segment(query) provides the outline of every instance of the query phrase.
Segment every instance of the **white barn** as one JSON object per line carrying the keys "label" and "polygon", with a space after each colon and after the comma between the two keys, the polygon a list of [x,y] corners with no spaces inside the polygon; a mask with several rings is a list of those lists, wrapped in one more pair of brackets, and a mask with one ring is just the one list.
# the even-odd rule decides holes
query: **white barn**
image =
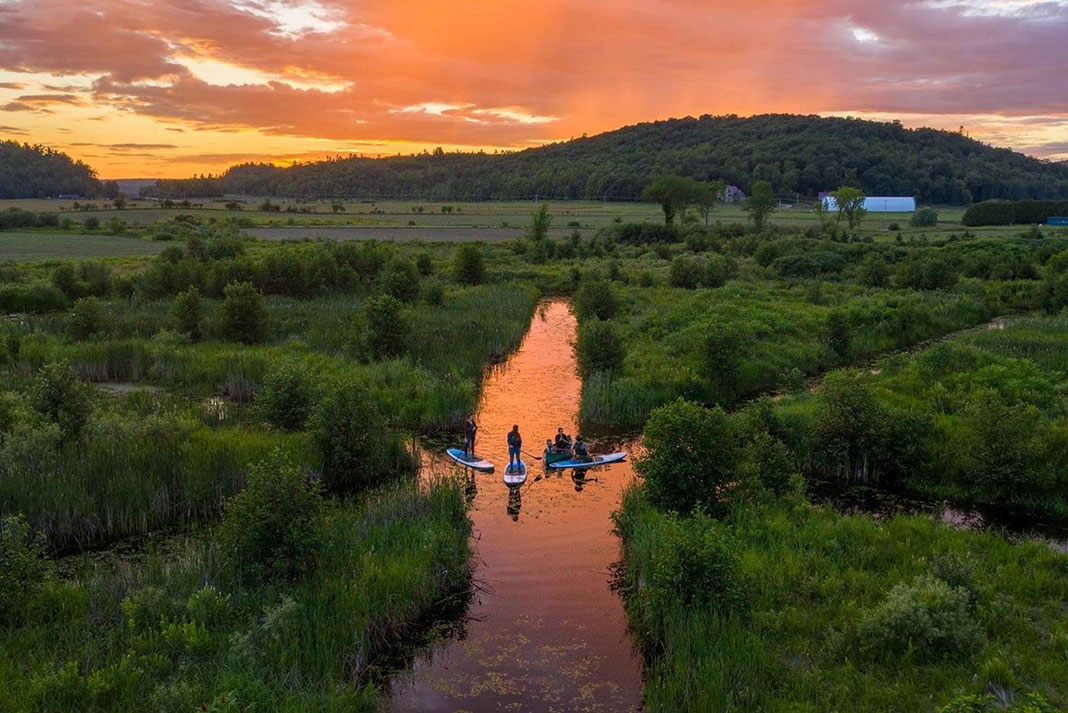
{"label": "white barn", "polygon": [[[915,213],[917,206],[915,198],[911,197],[866,197],[864,203],[865,210],[870,213]],[[830,212],[838,212],[838,206],[833,196],[828,196],[823,199],[826,209]]]}

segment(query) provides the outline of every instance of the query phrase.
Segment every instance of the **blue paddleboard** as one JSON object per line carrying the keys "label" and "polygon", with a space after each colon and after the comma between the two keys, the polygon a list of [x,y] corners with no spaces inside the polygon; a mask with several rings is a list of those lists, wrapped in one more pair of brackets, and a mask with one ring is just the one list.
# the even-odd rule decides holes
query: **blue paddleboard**
{"label": "blue paddleboard", "polygon": [[600,466],[622,461],[626,458],[626,452],[617,452],[593,457],[588,460],[583,460],[571,459],[554,463],[548,466],[554,469],[580,468],[586,468]]}
{"label": "blue paddleboard", "polygon": [[465,455],[463,449],[455,448],[450,448],[445,452],[451,459],[460,464],[483,472],[493,472],[494,466],[491,462],[479,458],[473,454],[469,456]]}

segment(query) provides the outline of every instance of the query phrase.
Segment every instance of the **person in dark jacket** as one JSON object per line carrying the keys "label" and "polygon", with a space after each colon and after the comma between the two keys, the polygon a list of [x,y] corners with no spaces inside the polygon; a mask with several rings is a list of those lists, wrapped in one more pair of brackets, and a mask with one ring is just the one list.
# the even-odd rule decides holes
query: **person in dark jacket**
{"label": "person in dark jacket", "polygon": [[464,431],[464,453],[466,457],[474,456],[474,446],[478,428],[474,414],[471,414],[466,421]]}
{"label": "person in dark jacket", "polygon": [[509,452],[509,463],[508,467],[517,466],[520,464],[520,454],[522,446],[522,438],[520,434],[518,425],[514,425],[512,430],[508,434],[507,441]]}

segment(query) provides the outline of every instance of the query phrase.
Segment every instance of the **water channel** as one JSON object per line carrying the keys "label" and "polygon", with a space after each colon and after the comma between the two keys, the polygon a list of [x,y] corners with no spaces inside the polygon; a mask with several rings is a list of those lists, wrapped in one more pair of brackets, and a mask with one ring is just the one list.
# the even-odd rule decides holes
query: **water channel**
{"label": "water channel", "polygon": [[[559,426],[575,436],[581,387],[573,355],[576,321],[566,301],[542,302],[519,350],[486,378],[477,415],[480,432],[475,452],[498,465],[494,474],[468,474],[476,565],[476,591],[460,633],[441,643],[393,682],[391,710],[397,713],[440,711],[626,712],[638,710],[641,698],[641,662],[628,633],[621,598],[611,589],[612,565],[619,557],[619,541],[612,533],[610,515],[633,476],[630,463],[614,464],[585,476],[549,471],[528,455],[524,457],[531,472],[522,489],[509,489],[500,478],[507,459],[506,435],[514,423],[520,425],[526,451],[538,456]],[[424,478],[453,472],[456,465],[438,456],[426,455]],[[608,444],[594,443],[593,452],[609,450]]]}

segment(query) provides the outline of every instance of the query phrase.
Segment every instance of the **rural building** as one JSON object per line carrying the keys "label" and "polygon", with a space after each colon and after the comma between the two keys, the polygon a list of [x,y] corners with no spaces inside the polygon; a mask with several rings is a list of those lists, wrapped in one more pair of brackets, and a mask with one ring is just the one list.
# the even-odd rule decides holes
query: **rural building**
{"label": "rural building", "polygon": [[720,195],[722,201],[726,203],[735,203],[745,201],[746,195],[741,189],[734,185],[730,185],[723,190]]}
{"label": "rural building", "polygon": [[[870,213],[912,213],[916,211],[917,206],[915,198],[911,197],[866,197],[864,203],[864,209]],[[828,211],[837,212],[839,207],[833,196],[826,195],[822,199]]]}

